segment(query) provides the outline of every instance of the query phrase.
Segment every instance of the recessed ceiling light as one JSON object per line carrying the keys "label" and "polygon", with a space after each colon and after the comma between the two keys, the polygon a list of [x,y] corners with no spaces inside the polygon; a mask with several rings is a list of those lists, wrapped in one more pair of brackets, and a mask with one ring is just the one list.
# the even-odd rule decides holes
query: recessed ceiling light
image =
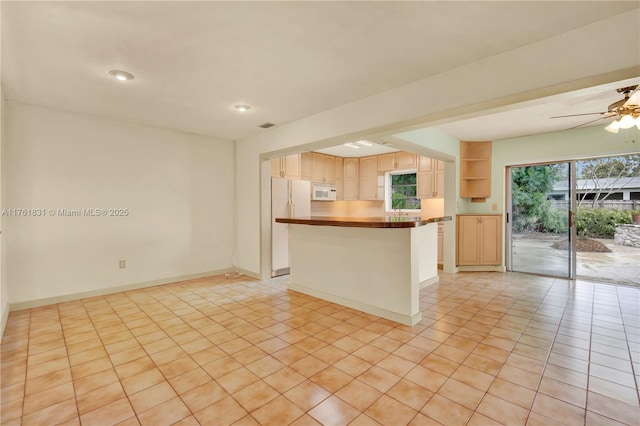
{"label": "recessed ceiling light", "polygon": [[358,149],[361,148],[357,145],[353,143],[345,143],[344,145],[351,148],[356,149]]}
{"label": "recessed ceiling light", "polygon": [[374,145],[370,142],[365,140],[359,140],[361,141],[357,141],[356,143],[363,146],[370,147]]}
{"label": "recessed ceiling light", "polygon": [[240,112],[245,112],[251,109],[251,107],[250,105],[242,104],[237,104],[239,105],[234,105],[234,108]]}
{"label": "recessed ceiling light", "polygon": [[109,71],[109,74],[114,77],[118,80],[121,81],[125,81],[132,80],[135,78],[132,74],[125,71],[119,70],[113,70]]}

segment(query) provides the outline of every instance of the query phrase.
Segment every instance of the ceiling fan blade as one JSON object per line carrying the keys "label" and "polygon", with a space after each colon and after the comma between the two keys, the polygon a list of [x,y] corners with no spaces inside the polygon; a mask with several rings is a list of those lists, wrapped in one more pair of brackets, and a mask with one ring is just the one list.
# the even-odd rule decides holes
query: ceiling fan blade
{"label": "ceiling fan blade", "polygon": [[579,116],[592,115],[598,114],[603,115],[601,114],[606,114],[609,112],[594,112],[592,113],[573,114],[569,115],[556,116],[550,117],[551,119],[558,118],[562,118]]}
{"label": "ceiling fan blade", "polygon": [[566,130],[569,130],[574,129],[585,126],[592,123],[602,120],[609,119],[607,118],[612,118],[616,115],[615,114],[604,117],[601,117],[594,120],[589,121],[576,126],[572,127]]}

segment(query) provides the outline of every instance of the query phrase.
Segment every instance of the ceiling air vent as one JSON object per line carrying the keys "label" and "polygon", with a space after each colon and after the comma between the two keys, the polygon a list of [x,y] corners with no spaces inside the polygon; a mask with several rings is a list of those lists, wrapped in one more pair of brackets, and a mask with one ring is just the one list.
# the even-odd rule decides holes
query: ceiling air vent
{"label": "ceiling air vent", "polygon": [[270,128],[275,126],[275,124],[268,122],[266,122],[258,126],[259,127],[266,129]]}

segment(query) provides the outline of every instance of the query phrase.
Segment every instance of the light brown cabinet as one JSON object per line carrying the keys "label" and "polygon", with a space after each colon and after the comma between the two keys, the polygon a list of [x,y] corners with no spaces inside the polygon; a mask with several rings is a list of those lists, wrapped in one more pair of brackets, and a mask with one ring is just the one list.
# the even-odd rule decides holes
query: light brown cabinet
{"label": "light brown cabinet", "polygon": [[396,152],[392,153],[378,155],[378,172],[384,172],[396,170],[412,169],[417,167],[416,159],[417,155],[405,152]]}
{"label": "light brown cabinet", "polygon": [[444,224],[440,222],[439,224],[438,222],[437,241],[437,263],[439,267],[442,267],[443,263],[443,257],[444,235]]}
{"label": "light brown cabinet", "polygon": [[491,197],[491,161],[492,141],[476,142],[460,141],[460,197],[483,198]]}
{"label": "light brown cabinet", "polygon": [[311,155],[311,181],[319,183],[335,183],[335,157],[330,155],[313,152]]}
{"label": "light brown cabinet", "polygon": [[305,152],[300,154],[300,164],[301,162],[300,169],[301,179],[310,181],[311,179],[312,154],[309,152]]}
{"label": "light brown cabinet", "polygon": [[442,161],[423,156],[418,156],[418,172],[417,176],[418,188],[417,186],[418,197],[422,199],[437,198],[444,198],[444,162]]}
{"label": "light brown cabinet", "polygon": [[367,157],[361,157],[359,161],[359,180],[358,184],[359,188],[359,200],[376,200],[378,197],[378,166],[377,162],[378,160],[377,156],[371,156]]}
{"label": "light brown cabinet", "polygon": [[501,215],[457,215],[457,265],[462,266],[470,266],[501,265],[501,224],[502,220]]}
{"label": "light brown cabinet", "polygon": [[344,159],[341,157],[334,157],[334,170],[336,190],[336,200],[344,200]]}
{"label": "light brown cabinet", "polygon": [[344,191],[343,198],[345,200],[358,200],[359,162],[359,158],[344,158],[343,180],[343,187]]}
{"label": "light brown cabinet", "polygon": [[292,179],[301,179],[301,158],[300,154],[295,154],[270,160],[271,161],[271,176],[276,177]]}
{"label": "light brown cabinet", "polygon": [[443,198],[445,190],[444,185],[445,176],[444,171],[445,165],[444,161],[438,160],[434,160],[436,163],[434,175],[435,175],[435,198]]}

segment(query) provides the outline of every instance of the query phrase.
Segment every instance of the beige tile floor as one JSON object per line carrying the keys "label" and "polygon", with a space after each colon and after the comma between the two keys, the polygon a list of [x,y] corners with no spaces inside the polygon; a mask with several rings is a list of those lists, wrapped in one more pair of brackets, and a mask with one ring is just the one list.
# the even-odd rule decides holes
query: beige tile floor
{"label": "beige tile floor", "polygon": [[442,274],[440,283],[422,290],[420,300],[424,319],[418,326],[408,327],[287,290],[282,280],[264,281],[213,277],[10,313],[1,348],[1,423],[32,425],[184,424],[363,425],[431,425],[552,424],[589,425],[640,424],[638,384],[640,377],[640,289],[514,274],[486,273]]}

